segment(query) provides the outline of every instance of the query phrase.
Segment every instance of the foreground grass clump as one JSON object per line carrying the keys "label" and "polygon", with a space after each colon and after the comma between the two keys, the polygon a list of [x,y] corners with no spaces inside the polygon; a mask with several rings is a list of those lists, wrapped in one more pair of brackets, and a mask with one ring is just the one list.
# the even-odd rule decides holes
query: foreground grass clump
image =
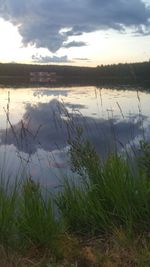
{"label": "foreground grass clump", "polygon": [[30,179],[27,179],[23,185],[22,192],[22,196],[20,197],[18,217],[17,224],[18,230],[21,240],[32,243],[32,244],[44,247],[49,247],[54,248],[59,238],[60,233],[62,228],[61,221],[59,221],[55,218],[52,199],[50,195],[47,196],[42,194],[40,185],[37,182],[37,184]]}
{"label": "foreground grass clump", "polygon": [[129,160],[118,154],[109,155],[106,161],[102,162],[97,155],[93,147],[87,141],[83,142],[80,142],[80,136],[71,142],[71,151],[70,149],[73,170],[80,174],[80,182],[77,186],[77,182],[73,181],[65,180],[64,185],[64,191],[59,194],[56,201],[58,206],[61,211],[62,215],[71,231],[81,234],[89,234],[112,233],[113,229],[122,227],[130,233],[137,232],[149,231],[150,219],[150,179],[148,169],[150,169],[150,165],[147,157],[149,146],[141,146],[140,164],[136,157],[134,160],[134,169]]}
{"label": "foreground grass clump", "polygon": [[54,214],[53,200],[50,194],[43,194],[40,184],[33,182],[30,178],[25,180],[22,185],[17,182],[13,185],[9,182],[4,182],[1,179],[0,192],[0,245],[7,250],[12,248],[21,253],[30,250],[34,250],[39,249],[43,251],[46,250],[50,255],[61,256],[61,251],[58,245],[64,232],[63,228],[62,219],[58,220]]}
{"label": "foreground grass clump", "polygon": [[0,184],[0,243],[6,245],[12,245],[12,242],[14,245],[14,241],[16,238],[16,218],[17,204],[18,194],[17,187],[17,183],[16,183],[13,185],[11,185],[9,179],[6,182],[3,177],[2,179],[1,177]]}

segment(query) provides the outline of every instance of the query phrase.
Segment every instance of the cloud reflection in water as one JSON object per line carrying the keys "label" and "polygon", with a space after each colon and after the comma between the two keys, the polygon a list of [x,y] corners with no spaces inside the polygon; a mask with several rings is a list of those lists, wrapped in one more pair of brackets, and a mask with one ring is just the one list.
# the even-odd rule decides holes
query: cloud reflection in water
{"label": "cloud reflection in water", "polygon": [[[108,120],[101,118],[93,118],[86,116],[82,116],[80,110],[86,107],[80,104],[72,105],[67,102],[65,106],[57,100],[53,99],[48,103],[40,103],[37,105],[26,104],[26,111],[21,121],[13,126],[13,132],[10,127],[7,132],[7,138],[6,138],[4,129],[0,131],[1,137],[1,144],[14,145],[18,150],[31,155],[35,153],[39,149],[50,152],[57,149],[64,149],[67,145],[68,135],[68,131],[74,136],[76,126],[81,126],[83,129],[84,136],[89,139],[95,146],[98,152],[102,155],[106,154],[107,151],[113,149],[114,141],[124,146],[142,134],[141,119],[138,114],[126,119],[121,119],[117,117],[109,118]],[[143,116],[142,120],[146,120],[146,116]],[[67,108],[72,109],[72,111],[68,112]]]}

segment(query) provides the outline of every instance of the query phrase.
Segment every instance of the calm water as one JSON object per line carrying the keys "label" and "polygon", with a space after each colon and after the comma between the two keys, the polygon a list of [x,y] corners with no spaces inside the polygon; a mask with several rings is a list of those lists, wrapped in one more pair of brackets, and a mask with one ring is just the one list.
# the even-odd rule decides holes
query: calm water
{"label": "calm water", "polygon": [[150,139],[150,94],[134,89],[121,90],[104,88],[100,89],[93,87],[73,87],[71,88],[58,88],[52,89],[40,88],[7,89],[1,87],[0,91],[0,162],[1,170],[10,174],[23,173],[28,172],[35,179],[40,179],[44,185],[55,186],[61,183],[61,179],[63,175],[70,174],[69,159],[67,154],[68,148],[67,140],[68,138],[68,129],[71,129],[71,134],[73,134],[72,126],[79,125],[83,127],[85,136],[91,140],[95,146],[99,154],[103,157],[114,148],[114,142],[120,150],[130,147],[135,147],[144,134],[146,139]]}

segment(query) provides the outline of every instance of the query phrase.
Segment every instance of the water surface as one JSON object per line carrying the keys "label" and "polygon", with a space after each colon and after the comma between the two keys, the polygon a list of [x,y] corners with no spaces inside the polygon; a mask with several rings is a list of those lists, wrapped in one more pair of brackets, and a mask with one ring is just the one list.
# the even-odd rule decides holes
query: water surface
{"label": "water surface", "polygon": [[13,175],[19,172],[24,173],[28,172],[34,179],[39,179],[44,185],[55,186],[60,183],[63,176],[70,174],[70,170],[68,152],[68,133],[73,137],[73,128],[80,125],[84,131],[84,136],[89,139],[95,146],[98,153],[103,157],[117,146],[120,151],[127,148],[136,146],[140,139],[144,138],[149,139],[150,117],[150,94],[136,88],[128,88],[120,89],[114,88],[78,87],[71,87],[69,88],[5,88],[0,88],[0,142],[0,153],[1,171],[9,173]]}

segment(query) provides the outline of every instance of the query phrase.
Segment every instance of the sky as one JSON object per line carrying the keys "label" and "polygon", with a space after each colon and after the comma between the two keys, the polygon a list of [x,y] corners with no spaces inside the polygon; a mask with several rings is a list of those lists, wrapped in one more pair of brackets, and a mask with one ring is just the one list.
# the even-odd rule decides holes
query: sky
{"label": "sky", "polygon": [[56,0],[0,0],[0,62],[8,62],[46,64],[61,64],[87,66],[95,66],[103,64],[108,64],[146,61],[150,59],[150,0]]}

